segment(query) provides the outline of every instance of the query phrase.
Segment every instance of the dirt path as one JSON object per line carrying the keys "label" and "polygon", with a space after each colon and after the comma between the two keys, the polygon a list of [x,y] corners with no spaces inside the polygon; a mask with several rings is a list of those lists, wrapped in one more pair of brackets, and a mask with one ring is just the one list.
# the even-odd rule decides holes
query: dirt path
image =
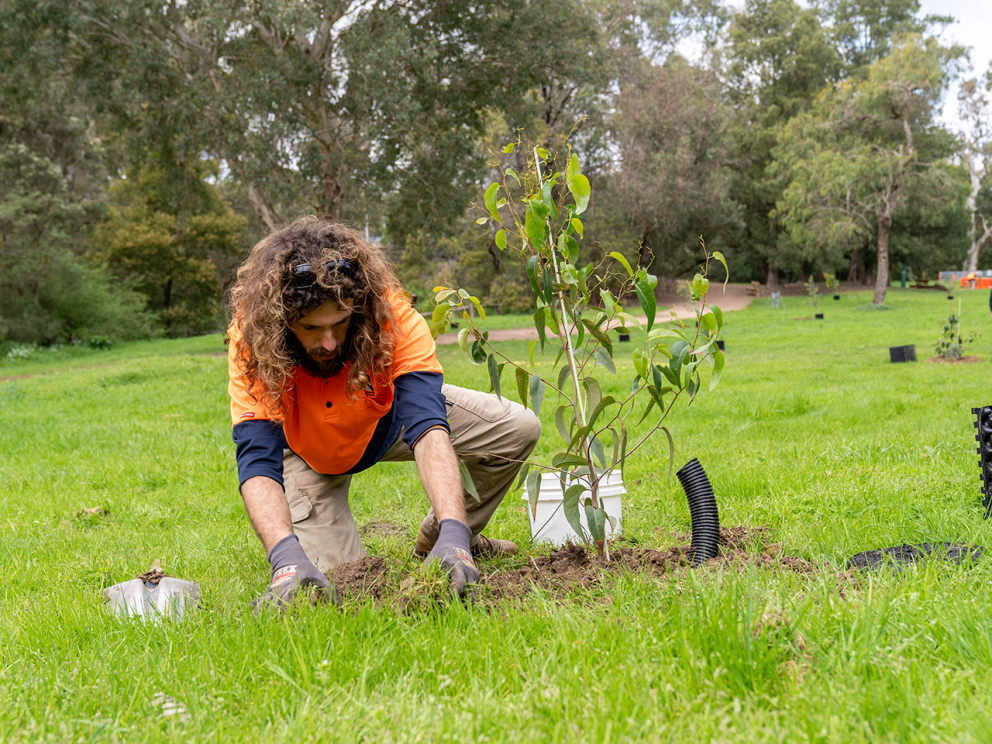
{"label": "dirt path", "polygon": [[[755,299],[750,285],[736,284],[729,284],[724,295],[721,287],[717,286],[711,289],[711,299],[724,313],[744,309]],[[694,310],[684,297],[676,294],[659,295],[657,306],[657,320],[667,320],[670,312],[676,313],[681,319],[694,318]],[[529,340],[538,338],[535,328],[496,329],[489,332],[489,338],[494,341],[509,340]],[[437,346],[457,343],[457,332],[440,335],[436,340]],[[639,316],[639,321],[645,322],[644,316]]]}

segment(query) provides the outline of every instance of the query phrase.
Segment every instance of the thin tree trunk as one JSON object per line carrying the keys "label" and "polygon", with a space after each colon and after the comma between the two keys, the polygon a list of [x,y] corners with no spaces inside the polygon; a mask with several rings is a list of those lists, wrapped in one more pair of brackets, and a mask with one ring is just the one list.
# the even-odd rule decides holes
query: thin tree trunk
{"label": "thin tree trunk", "polygon": [[[972,241],[963,266],[964,271],[969,272],[973,272],[977,271],[979,256],[984,243],[992,236],[992,229],[984,216],[973,214],[973,224],[969,231],[969,236]],[[977,226],[974,221],[976,217],[980,217],[982,221],[982,229],[981,234],[978,234]]]}
{"label": "thin tree trunk", "polygon": [[862,281],[864,276],[862,261],[861,247],[857,247],[852,250],[850,261],[850,265],[848,278],[848,282],[854,283]]}
{"label": "thin tree trunk", "polygon": [[887,210],[878,215],[878,239],[877,270],[873,302],[876,306],[884,304],[889,281],[889,265],[888,248],[892,219]]}
{"label": "thin tree trunk", "polygon": [[250,186],[247,190],[247,194],[259,220],[269,233],[273,232],[279,228],[284,222],[279,216],[274,208],[268,200],[260,187]]}

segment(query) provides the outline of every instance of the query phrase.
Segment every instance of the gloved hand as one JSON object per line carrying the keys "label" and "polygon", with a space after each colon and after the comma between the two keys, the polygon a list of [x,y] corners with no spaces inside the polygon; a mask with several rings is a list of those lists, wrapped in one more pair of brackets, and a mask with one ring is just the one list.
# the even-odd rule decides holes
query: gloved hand
{"label": "gloved hand", "polygon": [[460,596],[465,596],[466,585],[478,582],[480,574],[473,561],[470,548],[471,530],[466,524],[454,519],[443,519],[439,525],[439,536],[433,548],[426,558],[424,563],[439,559],[445,571],[449,574],[452,589]]}
{"label": "gloved hand", "polygon": [[252,602],[253,612],[258,615],[271,610],[283,611],[292,605],[296,597],[304,590],[310,587],[315,587],[314,597],[319,601],[333,601],[336,605],[340,605],[340,600],[335,589],[326,578],[306,556],[296,534],[291,534],[279,541],[271,550],[268,557],[272,570],[270,585],[263,594]]}

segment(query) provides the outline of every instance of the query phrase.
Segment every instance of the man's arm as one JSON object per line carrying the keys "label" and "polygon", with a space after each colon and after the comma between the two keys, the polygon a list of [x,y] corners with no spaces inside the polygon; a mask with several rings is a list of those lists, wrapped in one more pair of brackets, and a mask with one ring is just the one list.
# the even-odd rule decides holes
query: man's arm
{"label": "man's arm", "polygon": [[245,481],[241,487],[241,493],[249,519],[265,550],[267,555],[279,541],[293,533],[290,511],[283,488],[276,480],[263,476],[255,476]]}
{"label": "man's arm", "polygon": [[414,455],[422,485],[434,510],[437,520],[454,519],[463,523],[467,523],[460,468],[447,431],[440,428],[427,431],[415,445]]}

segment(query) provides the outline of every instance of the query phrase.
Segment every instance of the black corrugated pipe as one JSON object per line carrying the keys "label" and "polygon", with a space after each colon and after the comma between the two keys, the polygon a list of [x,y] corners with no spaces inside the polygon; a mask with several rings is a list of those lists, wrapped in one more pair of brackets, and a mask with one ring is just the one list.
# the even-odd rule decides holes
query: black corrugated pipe
{"label": "black corrugated pipe", "polygon": [[690,510],[692,525],[691,555],[694,565],[699,566],[707,560],[717,556],[719,539],[719,515],[714,493],[705,472],[697,459],[693,458],[676,473],[686,494]]}

